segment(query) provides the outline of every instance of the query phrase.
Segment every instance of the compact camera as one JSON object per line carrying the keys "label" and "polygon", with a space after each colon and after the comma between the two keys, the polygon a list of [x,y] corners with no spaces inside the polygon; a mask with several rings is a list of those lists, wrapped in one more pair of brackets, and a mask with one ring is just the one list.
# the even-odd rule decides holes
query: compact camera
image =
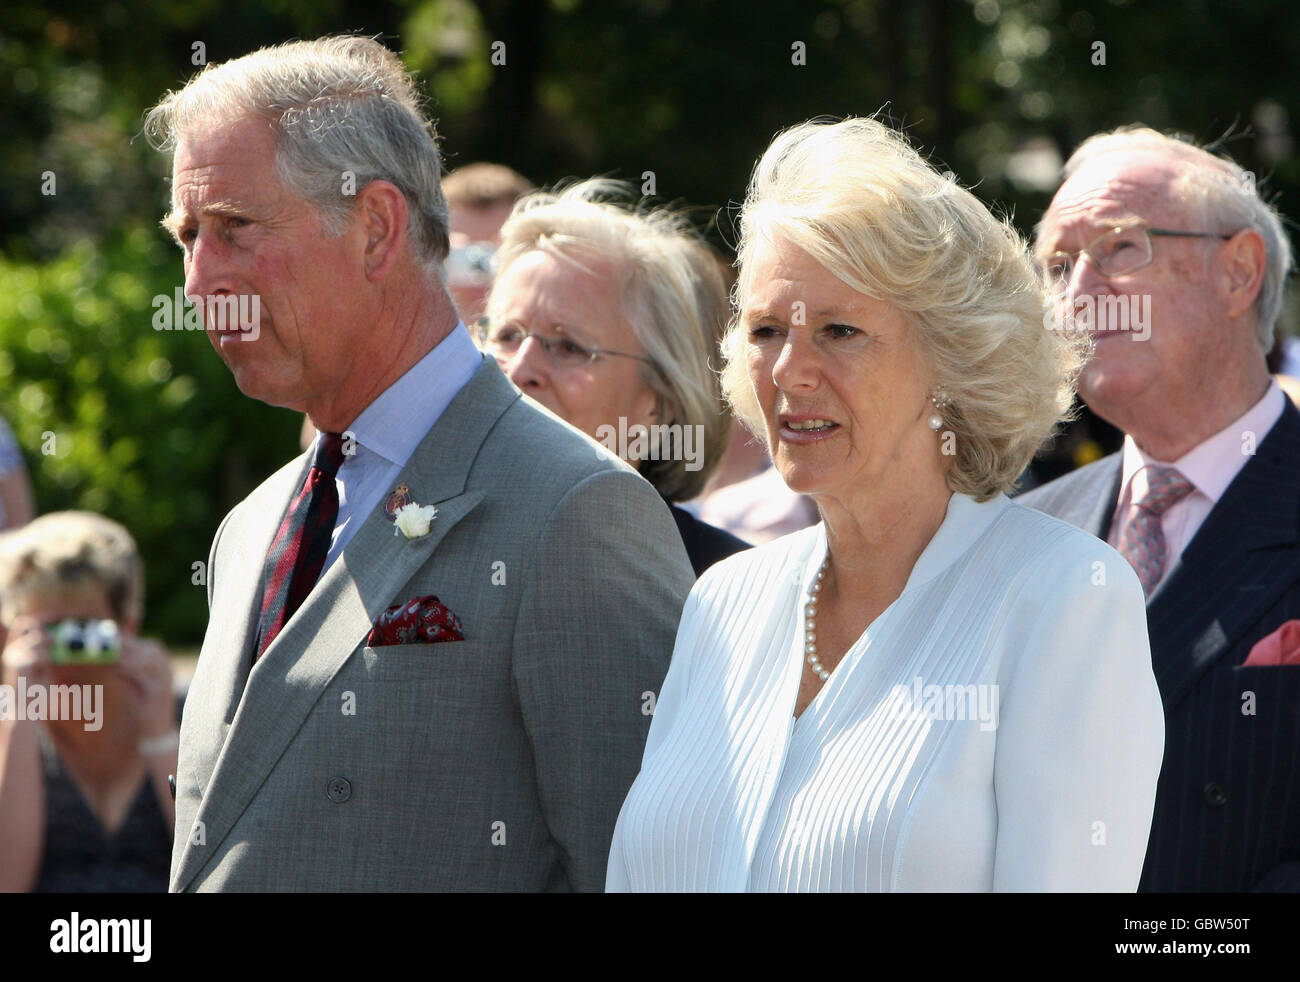
{"label": "compact camera", "polygon": [[57,665],[114,664],[119,658],[121,643],[117,624],[111,620],[69,620],[56,623],[49,630],[52,640],[49,663]]}
{"label": "compact camera", "polygon": [[489,242],[474,242],[451,250],[446,261],[447,280],[450,285],[461,288],[489,286],[492,282],[494,270],[493,263],[496,250],[496,246]]}

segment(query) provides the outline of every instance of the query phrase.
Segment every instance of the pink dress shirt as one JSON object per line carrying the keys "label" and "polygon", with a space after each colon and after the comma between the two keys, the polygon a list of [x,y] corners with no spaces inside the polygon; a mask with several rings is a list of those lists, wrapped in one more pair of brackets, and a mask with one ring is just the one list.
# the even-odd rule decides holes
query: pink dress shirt
{"label": "pink dress shirt", "polygon": [[1142,451],[1129,434],[1125,436],[1122,461],[1121,489],[1113,516],[1108,541],[1117,548],[1124,528],[1134,515],[1136,508],[1133,502],[1146,494],[1148,485],[1147,467],[1173,466],[1193,484],[1194,490],[1162,515],[1162,528],[1167,546],[1165,574],[1173,567],[1222,495],[1280,417],[1285,406],[1285,397],[1275,380],[1271,380],[1263,397],[1238,419],[1172,463],[1160,461]]}

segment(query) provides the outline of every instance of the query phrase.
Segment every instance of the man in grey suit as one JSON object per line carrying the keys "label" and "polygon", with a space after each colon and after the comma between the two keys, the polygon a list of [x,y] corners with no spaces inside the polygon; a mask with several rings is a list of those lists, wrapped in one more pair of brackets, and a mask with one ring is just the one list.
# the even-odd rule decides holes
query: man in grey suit
{"label": "man in grey suit", "polygon": [[1080,394],[1093,410],[1125,432],[1124,449],[1018,499],[1110,541],[1133,565],[1147,591],[1147,617],[1154,669],[1166,713],[1166,748],[1140,890],[1161,892],[1300,890],[1300,783],[1295,777],[1300,748],[1300,647],[1289,641],[1300,626],[1300,417],[1269,374],[1264,357],[1271,346],[1292,253],[1278,215],[1258,194],[1251,174],[1190,144],[1141,128],[1094,136],[1079,147],[1066,165],[1065,178],[1039,228],[1035,253],[1059,286],[1054,327],[1083,324],[1096,344],[1080,383]]}
{"label": "man in grey suit", "polygon": [[[448,248],[438,149],[399,60],[379,43],[361,38],[331,38],[265,49],[204,71],[150,112],[145,127],[156,147],[173,151],[173,209],[165,222],[183,250],[187,297],[202,297],[208,336],[246,395],[305,412],[321,434],[311,450],[273,475],[225,518],[212,545],[208,584],[210,622],[184,713],[177,779],[171,890],[600,890],[618,809],[636,771],[692,572],[668,511],[647,482],[520,394],[473,345],[444,288],[438,267]],[[222,321],[229,299],[257,300],[256,316]]]}

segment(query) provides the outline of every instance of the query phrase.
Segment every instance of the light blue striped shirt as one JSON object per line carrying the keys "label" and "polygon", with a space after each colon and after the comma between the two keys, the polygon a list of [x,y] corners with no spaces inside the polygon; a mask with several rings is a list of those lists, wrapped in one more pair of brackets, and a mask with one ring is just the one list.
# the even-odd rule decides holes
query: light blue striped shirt
{"label": "light blue striped shirt", "polygon": [[[462,322],[453,331],[364,409],[345,431],[355,438],[355,453],[345,458],[336,477],[340,508],[322,575],[333,563],[376,506],[380,505],[397,486],[404,465],[459,391],[481,366],[482,356]],[[318,434],[312,451],[320,444]]]}

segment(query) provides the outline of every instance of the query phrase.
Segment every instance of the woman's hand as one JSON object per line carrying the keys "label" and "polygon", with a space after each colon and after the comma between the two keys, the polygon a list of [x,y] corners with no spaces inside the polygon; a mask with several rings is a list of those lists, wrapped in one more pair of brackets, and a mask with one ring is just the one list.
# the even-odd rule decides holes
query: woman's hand
{"label": "woman's hand", "polygon": [[120,655],[116,667],[127,683],[132,696],[132,708],[139,722],[139,736],[142,741],[155,740],[176,731],[176,704],[170,655],[159,641],[123,636]]}
{"label": "woman's hand", "polygon": [[[39,721],[20,719],[17,706],[10,706],[10,711],[0,715],[0,830],[0,892],[28,892],[36,884],[44,846],[45,798],[43,774],[38,741]],[[34,685],[48,686],[50,679],[49,656],[50,638],[39,620],[26,616],[15,619],[0,657],[0,677],[6,685],[16,686],[19,678],[24,677],[29,688]]]}
{"label": "woman's hand", "polygon": [[170,655],[159,641],[124,636],[116,668],[126,682],[132,697],[132,709],[139,721],[139,747],[158,803],[169,825],[174,828],[175,816],[173,793],[168,786],[177,769],[178,743],[176,704]]}
{"label": "woman's hand", "polygon": [[49,656],[51,639],[40,620],[27,616],[19,616],[11,627],[0,660],[0,675],[6,685],[16,685],[19,677],[25,677],[28,686],[37,685],[48,685],[50,681]]}

